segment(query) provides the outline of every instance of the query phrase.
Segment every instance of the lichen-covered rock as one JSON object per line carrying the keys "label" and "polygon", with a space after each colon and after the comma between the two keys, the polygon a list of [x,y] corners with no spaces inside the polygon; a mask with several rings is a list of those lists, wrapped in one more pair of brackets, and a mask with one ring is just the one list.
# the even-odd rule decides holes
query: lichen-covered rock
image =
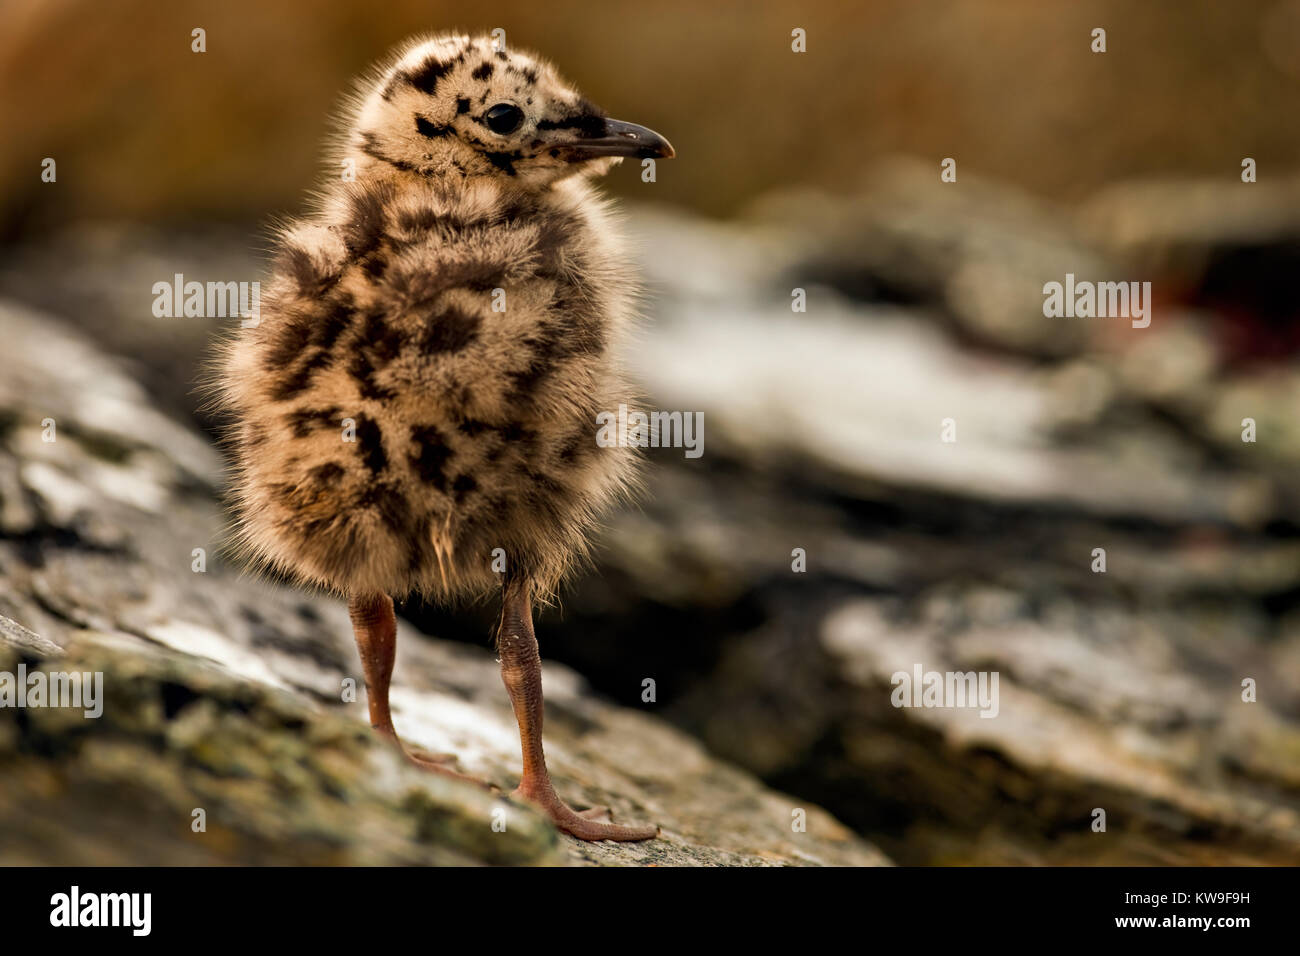
{"label": "lichen-covered rock", "polygon": [[[1300,437],[1291,266],[1300,254],[1295,182],[1127,184],[1074,211],[974,178],[946,186],[929,166],[872,171],[858,196],[786,195],[729,224],[640,207],[631,218],[655,292],[655,323],[628,358],[656,408],[705,412],[705,457],[654,449],[644,502],[612,517],[596,570],[537,624],[544,655],[569,662],[629,710],[611,711],[583,692],[570,670],[549,668],[548,733],[562,788],[577,802],[615,802],[616,817],[665,823],[669,840],[635,847],[561,845],[577,860],[864,860],[868,851],[811,814],[807,835],[790,832],[792,804],[705,757],[693,740],[777,787],[817,801],[901,863],[1267,863],[1296,861],[1300,714]],[[191,550],[213,537],[215,455],[203,441],[143,408],[150,404],[82,340],[6,313],[11,350],[23,358],[0,378],[0,578],[0,609],[46,638],[75,632],[168,646],[337,710],[340,678],[356,669],[343,614],[334,603],[236,578],[210,555],[206,575],[191,572]],[[187,393],[205,329],[145,328],[139,289],[208,259],[240,272],[244,242],[215,237],[178,247],[118,225],[113,239],[32,243],[0,273],[0,286],[72,316],[93,302],[106,310],[80,322],[107,349],[129,356],[176,419],[193,411]],[[513,724],[491,662],[403,630],[397,726],[424,748],[462,753],[462,768],[508,786],[517,770]],[[1150,328],[1043,317],[1040,283],[1088,266],[1155,283],[1157,308]],[[916,665],[998,670],[1004,696],[996,719],[890,705],[891,675]],[[430,613],[413,603],[403,610],[426,631],[486,643],[490,612]],[[600,729],[651,707],[694,738],[637,724],[650,760],[622,753],[619,736]],[[73,448],[40,443],[42,407],[73,427]],[[88,246],[101,250],[71,290],[57,279]],[[78,433],[67,400],[81,394],[101,425]],[[658,703],[639,702],[645,677],[657,680]],[[791,288],[806,290],[808,312],[792,312]],[[1094,810],[1107,810],[1107,832],[1092,831]],[[944,418],[954,419],[956,442],[940,441]]]}
{"label": "lichen-covered rock", "polygon": [[[442,777],[431,779],[378,746],[364,724],[173,651],[105,646],[88,633],[79,636],[74,653],[41,659],[0,648],[0,672],[70,672],[103,675],[102,715],[88,718],[83,710],[43,706],[0,712],[0,761],[5,783],[0,789],[0,860],[7,864],[111,865],[132,864],[554,864],[566,860],[556,832],[541,816],[477,788]],[[506,826],[491,827],[494,812]]]}
{"label": "lichen-covered rock", "polygon": [[[684,621],[704,613],[714,640],[705,678],[670,706],[668,716],[775,786],[808,792],[903,863],[1275,863],[1300,861],[1300,612],[1298,371],[1290,263],[1300,254],[1297,182],[1130,184],[1072,214],[977,181],[949,190],[928,166],[874,170],[859,196],[788,195],[762,203],[753,221],[697,232],[688,216],[638,217],[667,317],[639,353],[639,369],[662,406],[706,409],[712,468],[690,467],[665,455],[645,512],[620,517],[605,557],[606,579],[626,583],[615,598],[579,591],[574,608],[627,607],[625,626],[672,609]],[[1119,279],[1155,279],[1157,311],[1149,329],[1043,316],[1042,281],[1103,268]],[[995,719],[960,710],[893,707],[893,674],[925,670],[998,672],[1003,701]],[[807,289],[808,312],[791,312],[790,289]],[[1094,810],[1107,811],[1107,831],[1093,832]],[[955,442],[940,441],[943,420],[953,420]]]}
{"label": "lichen-covered rock", "polygon": [[[648,843],[585,845],[559,833],[533,809],[475,785],[417,771],[374,737],[365,722],[365,696],[345,610],[339,602],[243,576],[221,560],[215,487],[221,460],[199,437],[157,412],[121,368],[51,317],[0,302],[9,351],[0,397],[0,675],[36,670],[103,674],[102,715],[60,707],[0,708],[0,863],[54,864],[229,863],[298,864],[883,864],[886,858],[818,807],[767,789],[749,774],[720,763],[696,742],[651,716],[614,707],[592,696],[575,672],[547,665],[547,744],[556,785],[577,805],[610,804],[617,819],[654,821],[664,836]],[[458,754],[461,769],[507,791],[517,780],[519,753],[514,718],[488,650],[432,641],[402,623],[392,701],[399,730],[415,747]]]}

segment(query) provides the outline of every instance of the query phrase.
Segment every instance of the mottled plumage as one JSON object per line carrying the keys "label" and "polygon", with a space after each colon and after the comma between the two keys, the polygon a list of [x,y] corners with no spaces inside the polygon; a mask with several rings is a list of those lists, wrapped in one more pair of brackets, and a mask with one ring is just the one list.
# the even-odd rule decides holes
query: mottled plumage
{"label": "mottled plumage", "polygon": [[[521,732],[525,770],[517,793],[542,805],[560,827],[585,839],[646,839],[654,827],[620,827],[571,810],[552,790],[542,754],[540,661],[531,623],[531,600],[547,597],[586,551],[598,516],[630,486],[635,449],[597,445],[597,414],[635,401],[614,350],[631,317],[635,287],[605,204],[588,181],[627,156],[671,157],[671,145],[648,129],[608,118],[564,83],[550,65],[528,54],[496,51],[487,39],[439,37],[415,41],[361,83],[346,112],[314,213],[281,229],[259,321],[225,342],[218,369],[217,400],[229,417],[237,543],[255,562],[347,596],[368,688],[371,722],[382,735],[397,741],[387,700],[396,636],[392,599],[416,592],[444,600],[501,588],[504,608],[496,645]],[[408,752],[415,763],[447,773],[447,768]]]}
{"label": "mottled plumage", "polygon": [[[595,445],[595,414],[635,400],[612,349],[630,317],[635,288],[604,202],[597,199],[586,176],[609,168],[611,159],[572,164],[545,137],[549,131],[604,125],[604,114],[563,85],[550,66],[529,56],[494,52],[489,42],[458,39],[418,42],[368,82],[352,108],[333,168],[355,159],[355,182],[334,175],[319,195],[319,212],[283,228],[258,327],[240,330],[225,355],[221,376],[224,402],[233,413],[239,540],[253,556],[293,576],[343,592],[423,593],[446,597],[500,587],[491,552],[503,548],[507,562],[549,591],[586,550],[595,517],[629,485],[634,450]],[[482,112],[504,99],[518,100],[537,128],[503,143],[483,125]]]}

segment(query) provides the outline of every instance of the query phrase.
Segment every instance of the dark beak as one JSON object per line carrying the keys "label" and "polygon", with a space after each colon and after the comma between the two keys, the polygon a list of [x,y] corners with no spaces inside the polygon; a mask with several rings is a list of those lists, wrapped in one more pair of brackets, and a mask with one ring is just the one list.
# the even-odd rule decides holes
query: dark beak
{"label": "dark beak", "polygon": [[579,161],[601,157],[674,158],[675,151],[670,143],[661,135],[643,126],[612,119],[605,121],[603,134],[596,136],[585,136],[563,145],[570,161]]}

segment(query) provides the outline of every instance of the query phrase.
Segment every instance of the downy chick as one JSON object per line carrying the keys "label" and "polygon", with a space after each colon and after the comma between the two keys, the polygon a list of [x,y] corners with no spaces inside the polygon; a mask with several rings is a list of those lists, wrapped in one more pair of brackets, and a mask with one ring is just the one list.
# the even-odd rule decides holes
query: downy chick
{"label": "downy chick", "polygon": [[[655,836],[656,827],[623,827],[571,809],[553,791],[543,755],[540,657],[532,626],[532,602],[546,599],[586,555],[598,518],[630,488],[637,462],[634,449],[596,445],[596,414],[636,400],[613,347],[632,316],[635,286],[608,211],[589,181],[628,157],[672,157],[670,143],[649,129],[611,119],[562,80],[550,64],[526,53],[497,51],[486,37],[444,36],[413,41],[359,85],[336,144],[335,171],[349,158],[356,163],[353,182],[336,176],[320,190],[315,213],[282,229],[259,324],[240,330],[224,347],[219,370],[219,402],[230,415],[238,543],[251,559],[296,579],[346,596],[366,679],[371,722],[379,733],[397,743],[388,703],[396,635],[393,599],[416,593],[444,601],[500,589],[503,603],[496,647],[522,740],[523,773],[517,794],[542,806],[559,827],[583,839],[637,840]],[[449,773],[442,764],[407,752],[410,760]]]}

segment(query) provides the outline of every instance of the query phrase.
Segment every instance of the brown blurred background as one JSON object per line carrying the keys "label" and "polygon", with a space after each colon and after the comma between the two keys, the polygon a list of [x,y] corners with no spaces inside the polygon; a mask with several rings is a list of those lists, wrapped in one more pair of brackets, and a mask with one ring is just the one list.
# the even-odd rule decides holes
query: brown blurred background
{"label": "brown blurred background", "polygon": [[[8,0],[0,9],[0,182],[0,234],[10,238],[80,218],[124,217],[154,221],[247,221],[295,208],[315,171],[328,117],[351,78],[411,33],[441,29],[506,30],[509,43],[543,52],[608,111],[667,132],[683,158],[660,182],[655,197],[724,215],[772,186],[803,183],[835,190],[855,182],[866,162],[887,152],[957,158],[962,170],[1003,179],[1053,199],[1077,199],[1116,179],[1145,174],[1231,174],[1246,154],[1269,176],[1300,162],[1300,126],[1295,120],[1300,83],[1300,4],[1293,0],[1078,0],[1066,4],[1025,0],[889,0],[885,2],[575,2],[369,3]],[[39,163],[47,155],[59,161],[59,188],[42,188]],[[1089,32],[1098,25],[1108,30],[1109,53],[1091,54]],[[807,29],[808,54],[790,54],[790,30]],[[207,53],[190,53],[190,30],[207,29]],[[614,180],[625,194],[639,188],[632,176]]]}

